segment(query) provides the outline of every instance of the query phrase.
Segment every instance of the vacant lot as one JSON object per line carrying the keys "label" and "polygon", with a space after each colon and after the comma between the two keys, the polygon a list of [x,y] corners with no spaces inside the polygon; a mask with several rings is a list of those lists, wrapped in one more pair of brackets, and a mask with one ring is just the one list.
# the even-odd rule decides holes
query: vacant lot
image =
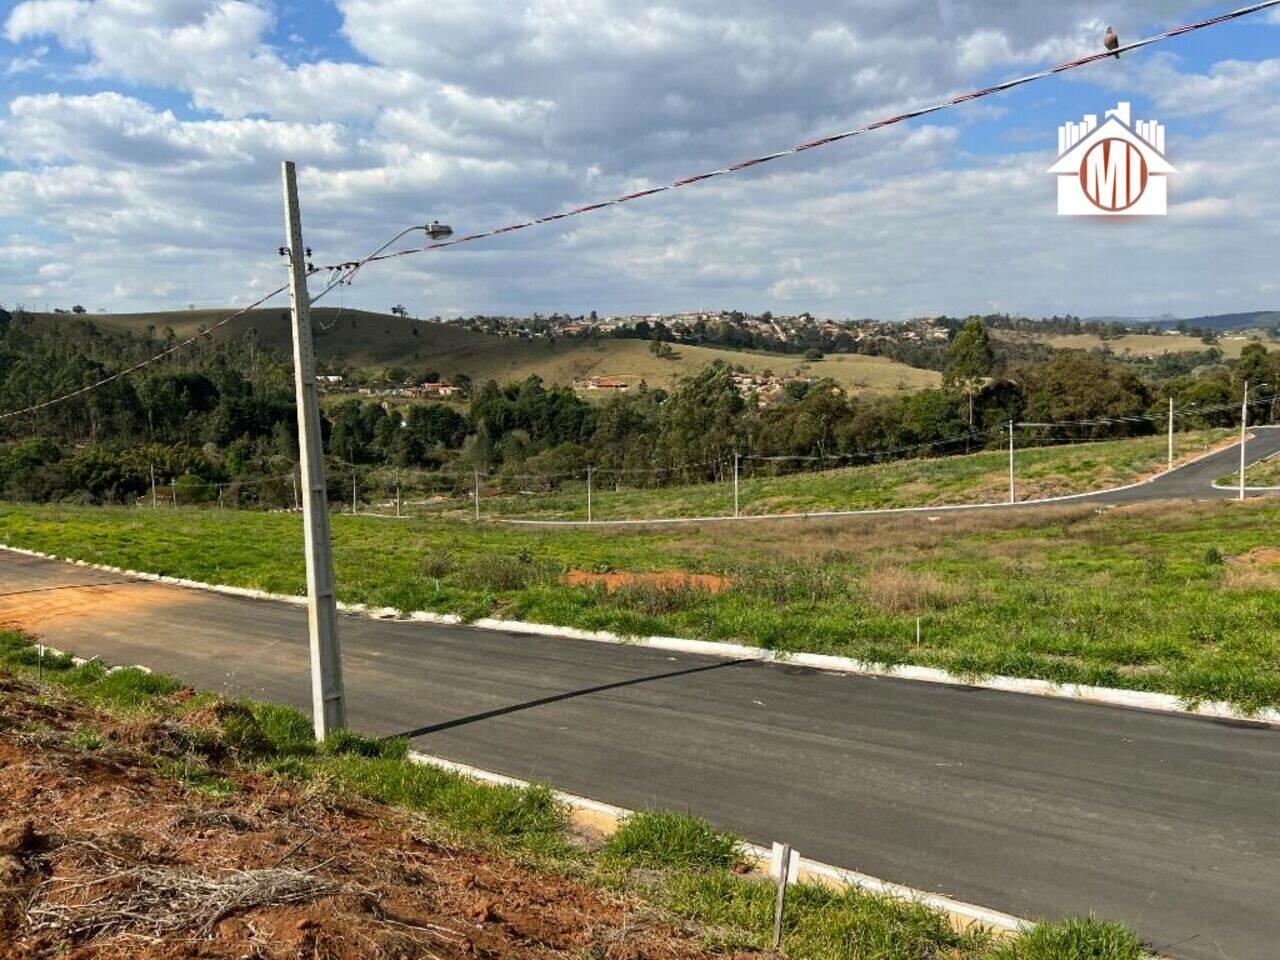
{"label": "vacant lot", "polygon": [[[1227,699],[1248,708],[1280,705],[1280,503],[1228,501],[1101,509],[1081,505],[1004,514],[949,514],[741,525],[705,524],[651,531],[535,530],[453,520],[392,521],[358,516],[334,516],[338,592],[343,600],[399,608],[500,616],[638,635],[672,635],[853,656],[883,663],[918,663],[970,674],[1006,674],[1170,692],[1192,699]],[[195,579],[296,594],[304,591],[300,520],[294,515],[7,505],[0,509],[0,542],[88,560]],[[615,583],[566,582],[571,573],[683,571],[726,578],[728,589],[707,589],[707,580],[641,578]],[[915,646],[916,617],[922,621],[922,643]]]}
{"label": "vacant lot", "polygon": [[[778,474],[778,464],[746,460],[741,464],[740,511],[747,515],[760,515],[1007,501],[1009,488],[1007,450],[996,449],[973,454],[817,470],[816,464],[801,462],[784,465],[802,472]],[[1168,443],[1162,436],[1123,440],[1025,448],[1015,453],[1017,497],[1024,500],[1078,493],[1134,482],[1165,469]],[[635,481],[634,476],[620,478],[597,473],[593,486],[593,516],[594,520],[722,516],[733,514],[733,493],[731,481],[638,490],[614,481]],[[535,519],[586,519],[585,478],[561,483],[555,492],[545,492],[536,478],[521,479],[519,487],[491,487],[482,507],[483,515]],[[1176,453],[1187,459],[1234,437],[1230,430],[1209,430],[1177,435]],[[470,499],[438,502],[429,506],[438,511],[467,513],[474,508]],[[390,497],[390,473],[384,470],[365,490]]]}

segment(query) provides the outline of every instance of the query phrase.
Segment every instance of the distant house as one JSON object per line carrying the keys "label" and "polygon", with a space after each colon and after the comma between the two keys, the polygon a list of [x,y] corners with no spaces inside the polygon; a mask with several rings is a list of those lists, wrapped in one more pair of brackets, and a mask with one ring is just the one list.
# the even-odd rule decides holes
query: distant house
{"label": "distant house", "polygon": [[427,382],[414,387],[406,391],[408,395],[412,397],[446,399],[461,395],[463,391],[460,387],[442,382]]}
{"label": "distant house", "polygon": [[332,384],[340,384],[344,382],[344,377],[340,375],[318,375],[317,380],[323,383]]}
{"label": "distant house", "polygon": [[625,392],[630,387],[626,381],[618,378],[597,376],[589,379],[579,385],[580,389],[593,390],[602,390],[618,392]]}

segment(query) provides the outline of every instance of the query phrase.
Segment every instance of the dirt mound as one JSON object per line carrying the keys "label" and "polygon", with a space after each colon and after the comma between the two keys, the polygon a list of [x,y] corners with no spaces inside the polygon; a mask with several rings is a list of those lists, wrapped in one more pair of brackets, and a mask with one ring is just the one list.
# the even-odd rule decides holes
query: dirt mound
{"label": "dirt mound", "polygon": [[726,577],[710,574],[696,574],[679,571],[665,571],[649,573],[614,572],[600,573],[578,570],[573,570],[564,576],[563,582],[569,585],[582,586],[602,585],[610,591],[626,586],[643,585],[670,588],[687,588],[719,593],[732,586],[732,580]]}
{"label": "dirt mound", "polygon": [[1280,566],[1280,549],[1272,547],[1257,547],[1245,553],[1232,558],[1232,562],[1236,564],[1261,567],[1269,567]]}
{"label": "dirt mound", "polygon": [[455,960],[588,956],[620,960],[676,960],[705,956],[694,934],[664,924],[641,902],[608,895],[572,879],[540,873],[499,856],[447,843],[423,819],[311,785],[234,770],[220,771],[237,785],[229,799],[207,795],[159,774],[155,757],[133,746],[147,737],[126,736],[106,718],[78,704],[41,702],[34,687],[0,676],[0,957],[156,960],[163,958],[327,958],[333,960],[416,958]]}

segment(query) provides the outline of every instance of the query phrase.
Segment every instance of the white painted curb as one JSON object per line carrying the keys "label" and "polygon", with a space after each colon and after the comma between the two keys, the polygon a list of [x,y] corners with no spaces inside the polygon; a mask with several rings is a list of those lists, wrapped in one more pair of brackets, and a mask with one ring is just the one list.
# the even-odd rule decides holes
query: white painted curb
{"label": "white painted curb", "polygon": [[[822,882],[839,887],[854,886],[866,891],[928,906],[959,920],[962,927],[976,924],[998,931],[1017,932],[1027,929],[1034,924],[1016,916],[876,878],[866,874],[801,857],[797,873],[801,880]],[[523,788],[531,786],[530,782],[415,751],[409,751],[410,762],[441,768],[488,783]],[[610,819],[614,827],[633,813],[631,810],[561,791],[553,790],[555,798],[571,809],[584,811],[593,817]],[[747,857],[759,864],[768,864],[771,852],[769,848],[753,844],[745,844]]]}
{"label": "white painted curb", "polygon": [[[457,615],[418,610],[405,614],[394,608],[338,602],[338,609],[344,613],[403,623],[419,622],[463,626],[492,631],[638,647],[722,658],[786,664],[831,672],[956,685],[1197,717],[1223,719],[1280,727],[1280,709],[1269,708],[1250,715],[1223,701],[1209,701],[1189,705],[1175,695],[1005,676],[967,677],[936,668],[910,665],[885,666],[840,656],[780,651],[738,644],[673,637],[625,637],[615,633],[496,618],[482,618],[466,623]],[[146,581],[246,598],[306,605],[306,597],[214,584],[108,566],[0,544],[0,550],[35,558],[66,563]]]}

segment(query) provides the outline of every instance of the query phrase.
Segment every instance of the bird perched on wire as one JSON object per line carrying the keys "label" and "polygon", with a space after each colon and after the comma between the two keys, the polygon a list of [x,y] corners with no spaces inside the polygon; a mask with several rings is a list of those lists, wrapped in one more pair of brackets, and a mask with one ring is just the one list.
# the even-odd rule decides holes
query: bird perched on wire
{"label": "bird perched on wire", "polygon": [[1108,25],[1103,38],[1104,47],[1109,51],[1114,52],[1114,56],[1118,59],[1120,55],[1117,51],[1120,44],[1118,36],[1111,25]]}

